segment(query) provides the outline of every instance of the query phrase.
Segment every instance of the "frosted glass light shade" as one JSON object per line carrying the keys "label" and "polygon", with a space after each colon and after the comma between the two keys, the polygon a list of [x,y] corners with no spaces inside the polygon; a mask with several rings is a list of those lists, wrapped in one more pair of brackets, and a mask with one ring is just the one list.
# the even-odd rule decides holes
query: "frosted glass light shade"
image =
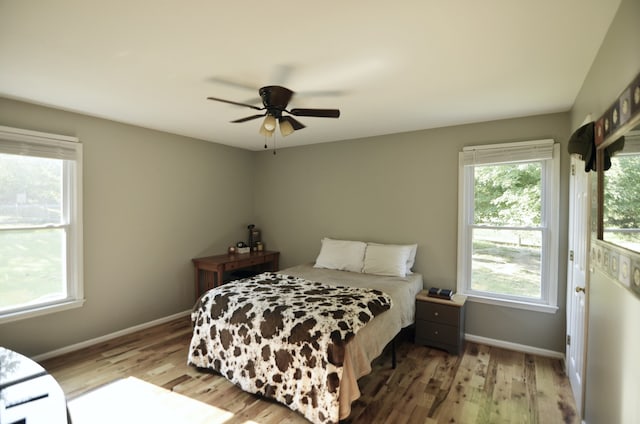
{"label": "frosted glass light shade", "polygon": [[271,132],[275,129],[276,125],[276,121],[274,117],[272,115],[268,114],[266,115],[263,125],[266,130]]}
{"label": "frosted glass light shade", "polygon": [[275,130],[267,130],[264,125],[261,125],[259,131],[260,135],[267,137],[271,137],[273,135],[274,131]]}
{"label": "frosted glass light shade", "polygon": [[294,129],[290,122],[286,120],[282,120],[279,122],[280,130],[282,136],[287,136],[293,133]]}

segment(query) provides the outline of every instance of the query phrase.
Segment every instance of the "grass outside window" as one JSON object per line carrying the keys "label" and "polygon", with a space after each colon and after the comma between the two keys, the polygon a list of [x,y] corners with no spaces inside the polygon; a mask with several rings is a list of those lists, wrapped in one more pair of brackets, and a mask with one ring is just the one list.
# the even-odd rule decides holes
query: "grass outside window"
{"label": "grass outside window", "polygon": [[9,307],[16,307],[58,299],[64,299],[67,293],[62,260],[64,247],[63,240],[65,235],[63,229],[43,229],[37,230],[0,231],[0,294],[0,311]]}

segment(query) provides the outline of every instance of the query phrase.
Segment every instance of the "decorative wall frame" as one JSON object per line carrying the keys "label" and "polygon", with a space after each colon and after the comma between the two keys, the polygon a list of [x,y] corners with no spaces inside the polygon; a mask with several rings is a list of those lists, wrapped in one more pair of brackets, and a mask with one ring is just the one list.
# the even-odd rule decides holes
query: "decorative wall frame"
{"label": "decorative wall frame", "polygon": [[604,148],[622,136],[640,122],[640,72],[634,79],[622,92],[617,99],[595,123],[595,143],[598,148]]}
{"label": "decorative wall frame", "polygon": [[593,264],[610,277],[640,298],[640,253],[625,248],[604,240],[604,187],[605,173],[604,169],[605,155],[605,149],[621,137],[640,125],[640,72],[635,77],[612,104],[608,107],[603,115],[594,124],[594,142],[597,148],[596,166],[597,170],[597,221],[596,225],[597,239],[591,248],[591,259]]}

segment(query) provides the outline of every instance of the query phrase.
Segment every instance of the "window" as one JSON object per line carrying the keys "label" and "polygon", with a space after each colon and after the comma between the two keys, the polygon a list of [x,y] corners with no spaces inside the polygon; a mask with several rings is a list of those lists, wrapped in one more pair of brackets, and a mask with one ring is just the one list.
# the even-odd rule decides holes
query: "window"
{"label": "window", "polygon": [[82,175],[82,145],[74,138],[22,130],[0,126],[0,323],[70,308],[81,306],[83,300],[82,277],[82,215],[81,211]]}
{"label": "window", "polygon": [[477,301],[549,312],[557,311],[558,221],[559,193],[559,145],[550,140],[467,147],[459,154],[459,218],[458,241],[458,291]]}

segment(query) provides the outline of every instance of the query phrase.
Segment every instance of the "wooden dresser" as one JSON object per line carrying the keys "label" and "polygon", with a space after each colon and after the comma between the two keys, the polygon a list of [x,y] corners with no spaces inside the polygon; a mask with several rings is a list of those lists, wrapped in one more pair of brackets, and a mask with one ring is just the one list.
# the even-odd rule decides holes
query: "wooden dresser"
{"label": "wooden dresser", "polygon": [[415,343],[429,346],[445,350],[449,353],[457,355],[462,351],[464,344],[464,317],[466,296],[460,295],[454,295],[452,300],[441,299],[427,296],[427,291],[423,290],[416,297],[416,324]]}
{"label": "wooden dresser", "polygon": [[225,274],[235,270],[246,269],[251,269],[256,272],[273,271],[278,270],[279,264],[279,251],[261,251],[242,254],[237,253],[233,254],[225,254],[191,259],[195,268],[195,290],[196,300],[205,291],[223,284],[225,280]]}

